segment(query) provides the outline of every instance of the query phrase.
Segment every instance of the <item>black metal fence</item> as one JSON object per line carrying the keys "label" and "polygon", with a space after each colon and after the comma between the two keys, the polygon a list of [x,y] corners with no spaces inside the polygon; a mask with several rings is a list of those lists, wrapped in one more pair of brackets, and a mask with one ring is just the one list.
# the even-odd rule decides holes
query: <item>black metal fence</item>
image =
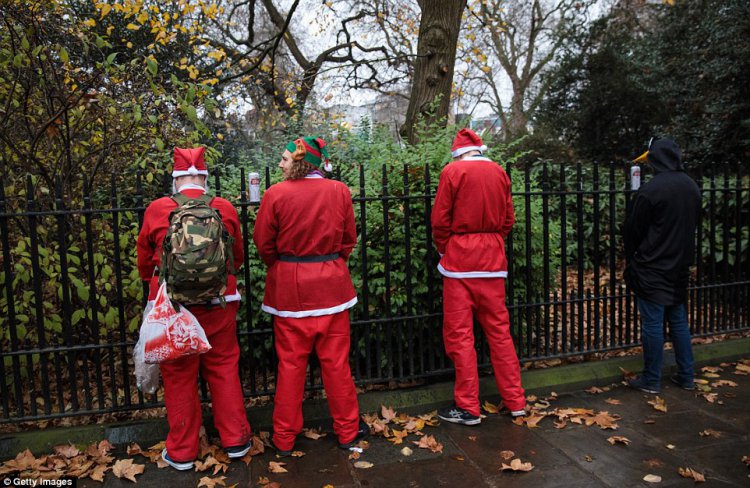
{"label": "black metal fence", "polygon": [[[45,199],[30,177],[24,191],[7,196],[0,184],[0,332],[1,422],[123,411],[161,405],[161,393],[147,398],[134,387],[131,353],[138,334],[145,288],[137,275],[134,244],[147,201],[156,196],[155,186],[134,175],[131,192],[113,177],[109,188],[84,184],[79,206],[71,209],[60,185]],[[522,361],[564,357],[627,348],[640,344],[635,302],[622,283],[623,258],[620,231],[630,196],[625,171],[617,165],[592,165],[569,167],[539,165],[518,170],[510,168],[517,223],[507,243],[509,261],[508,302],[517,350]],[[357,383],[399,383],[450,376],[452,366],[443,353],[441,326],[441,282],[431,238],[429,217],[437,179],[430,167],[345,167],[336,176],[349,184],[358,221],[359,244],[348,261],[360,300],[352,312],[352,369]],[[739,166],[709,166],[693,175],[703,189],[703,210],[697,234],[697,257],[689,291],[689,314],[693,334],[699,336],[748,329],[750,296],[750,176]],[[244,296],[238,321],[238,335],[242,351],[241,377],[247,397],[270,396],[274,390],[275,360],[271,319],[259,310],[265,269],[249,239],[258,203],[248,202],[244,171],[213,180],[214,192],[233,201],[239,210],[247,253],[239,278]],[[480,333],[476,346],[482,367],[489,368],[489,358]],[[308,389],[321,388],[315,359],[310,366]],[[266,167],[266,187],[272,177]],[[171,181],[166,174],[163,192]]]}

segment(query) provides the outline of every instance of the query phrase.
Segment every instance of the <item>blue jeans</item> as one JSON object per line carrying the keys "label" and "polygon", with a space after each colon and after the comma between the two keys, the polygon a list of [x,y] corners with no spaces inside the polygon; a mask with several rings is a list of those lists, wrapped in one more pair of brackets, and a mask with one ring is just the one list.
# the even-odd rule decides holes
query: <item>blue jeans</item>
{"label": "blue jeans", "polygon": [[682,384],[692,383],[694,376],[694,363],[691,344],[691,340],[685,304],[667,306],[654,303],[641,298],[636,299],[642,322],[642,338],[644,362],[642,378],[645,385],[658,388],[661,381],[662,357],[664,341],[664,322],[665,316],[669,323],[669,332],[675,354],[678,370],[678,378]]}

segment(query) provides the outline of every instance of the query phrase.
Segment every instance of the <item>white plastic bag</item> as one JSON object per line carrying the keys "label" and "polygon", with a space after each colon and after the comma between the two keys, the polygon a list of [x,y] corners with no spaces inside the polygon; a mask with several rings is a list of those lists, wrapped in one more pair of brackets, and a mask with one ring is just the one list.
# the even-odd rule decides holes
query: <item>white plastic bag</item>
{"label": "white plastic bag", "polygon": [[155,299],[153,307],[144,317],[140,332],[141,338],[144,342],[143,359],[145,363],[154,364],[172,361],[184,356],[203,353],[211,349],[210,345],[203,329],[193,314],[185,306],[180,306],[178,312],[173,306],[166,289],[166,283],[162,283]]}
{"label": "white plastic bag", "polygon": [[[149,364],[145,363],[144,355],[145,343],[144,336],[141,334],[134,348],[133,354],[134,360],[134,373],[136,378],[137,388],[144,393],[149,394],[154,394],[159,387],[160,369],[158,364]],[[153,307],[153,302],[148,302],[143,314],[142,329],[146,318]]]}

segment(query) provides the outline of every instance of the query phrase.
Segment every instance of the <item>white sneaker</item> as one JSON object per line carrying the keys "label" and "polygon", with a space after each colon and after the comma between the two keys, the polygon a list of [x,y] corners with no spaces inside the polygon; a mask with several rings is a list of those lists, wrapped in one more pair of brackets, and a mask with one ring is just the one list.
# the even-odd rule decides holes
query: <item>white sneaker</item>
{"label": "white sneaker", "polygon": [[166,448],[164,448],[161,454],[162,459],[170,466],[177,470],[182,471],[193,469],[194,465],[194,461],[186,462],[176,462],[169,458]]}

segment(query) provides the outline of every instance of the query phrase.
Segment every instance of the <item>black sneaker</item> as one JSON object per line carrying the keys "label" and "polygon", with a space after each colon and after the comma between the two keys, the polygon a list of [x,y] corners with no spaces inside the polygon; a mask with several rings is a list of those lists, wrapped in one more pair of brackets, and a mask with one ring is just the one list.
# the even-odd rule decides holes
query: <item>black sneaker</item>
{"label": "black sneaker", "polygon": [[512,418],[515,420],[517,418],[521,418],[526,417],[527,413],[525,409],[523,410],[511,411],[510,413]]}
{"label": "black sneaker", "polygon": [[273,438],[271,438],[270,443],[273,448],[276,452],[277,457],[287,457],[291,456],[292,452],[292,450],[282,450],[278,448],[273,440]]}
{"label": "black sneaker", "polygon": [[339,443],[339,448],[344,449],[350,449],[356,446],[357,443],[369,434],[369,425],[360,419],[358,428],[357,433],[354,439],[347,443]]}
{"label": "black sneaker", "polygon": [[647,385],[644,381],[642,377],[637,376],[627,380],[627,383],[630,387],[646,393],[652,394],[656,394],[660,393],[660,388],[657,386]]}
{"label": "black sneaker", "polygon": [[251,448],[253,444],[252,438],[245,445],[226,447],[225,450],[229,458],[233,459],[242,457],[247,454]]}
{"label": "black sneaker", "polygon": [[670,376],[670,381],[677,385],[681,388],[688,391],[694,391],[696,388],[695,383],[692,379],[688,382],[683,381],[680,376],[675,374]]}
{"label": "black sneaker", "polygon": [[455,404],[449,407],[445,407],[438,409],[438,417],[445,421],[465,425],[477,425],[481,423],[481,418],[471,414],[467,411],[459,407],[458,408]]}

